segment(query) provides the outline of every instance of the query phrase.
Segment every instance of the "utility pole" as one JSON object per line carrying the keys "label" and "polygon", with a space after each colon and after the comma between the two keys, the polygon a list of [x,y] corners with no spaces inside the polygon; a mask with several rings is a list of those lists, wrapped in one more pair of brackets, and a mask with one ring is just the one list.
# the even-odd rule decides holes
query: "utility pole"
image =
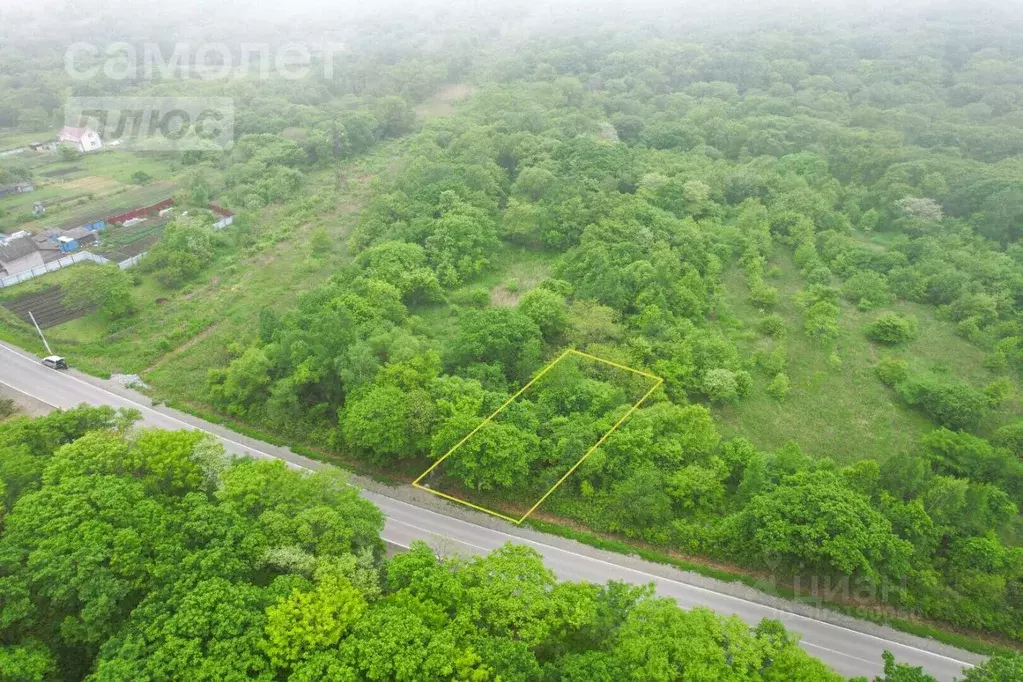
{"label": "utility pole", "polygon": [[52,356],[53,354],[44,335],[35,318],[31,311],[29,311],[30,317],[35,327],[41,338],[46,349],[48,354]]}
{"label": "utility pole", "polygon": [[335,167],[336,181],[336,191],[340,192],[343,184],[347,189],[347,179],[344,177],[342,167],[342,139],[338,127],[337,119],[334,118],[332,132],[332,149]]}

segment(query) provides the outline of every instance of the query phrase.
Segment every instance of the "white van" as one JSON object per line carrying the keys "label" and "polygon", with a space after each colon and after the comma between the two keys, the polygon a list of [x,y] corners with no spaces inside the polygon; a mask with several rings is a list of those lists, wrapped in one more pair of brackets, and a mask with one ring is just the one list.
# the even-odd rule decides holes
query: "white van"
{"label": "white van", "polygon": [[68,365],[66,361],[63,357],[53,355],[47,357],[42,360],[42,364],[50,368],[59,370],[68,369]]}

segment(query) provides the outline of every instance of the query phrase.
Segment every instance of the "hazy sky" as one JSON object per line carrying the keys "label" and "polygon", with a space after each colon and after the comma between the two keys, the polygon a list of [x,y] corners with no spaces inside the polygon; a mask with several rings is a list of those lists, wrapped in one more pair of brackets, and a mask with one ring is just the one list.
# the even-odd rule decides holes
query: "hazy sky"
{"label": "hazy sky", "polygon": [[650,27],[663,32],[686,32],[697,27],[718,32],[739,32],[758,28],[792,24],[812,26],[893,19],[901,15],[940,15],[955,3],[983,13],[985,5],[1016,13],[1023,9],[1023,0],[828,0],[726,0],[717,2],[649,0],[369,0],[175,0],[0,0],[0,51],[7,45],[40,42],[67,44],[77,41],[147,40],[270,41],[316,40],[341,36],[356,44],[375,31],[401,36],[479,30],[486,36],[500,35],[511,39],[546,31],[561,35],[577,30],[591,31],[608,22],[621,27]]}

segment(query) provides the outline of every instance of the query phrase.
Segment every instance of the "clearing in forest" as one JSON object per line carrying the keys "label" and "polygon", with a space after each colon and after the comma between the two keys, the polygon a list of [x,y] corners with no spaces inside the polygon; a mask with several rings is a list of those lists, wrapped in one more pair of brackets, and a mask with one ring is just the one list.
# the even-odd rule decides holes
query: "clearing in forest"
{"label": "clearing in forest", "polygon": [[[520,525],[591,456],[647,399],[664,381],[660,377],[570,348],[539,371],[533,378],[462,438],[413,482],[413,486],[444,498]],[[553,446],[575,439],[588,432],[584,420],[590,426],[610,424],[565,473],[559,476],[548,488],[526,512],[516,517],[467,500],[460,496],[437,489],[448,477],[459,478],[458,474],[439,469],[445,462],[464,473],[454,486],[460,491],[471,489],[464,486],[473,469],[507,466],[510,459],[530,466],[529,476],[532,480],[515,488],[523,493],[535,490],[537,482],[548,481],[572,449]],[[580,430],[565,438],[573,420],[580,426]],[[519,440],[507,437],[507,428],[524,436]],[[523,450],[531,449],[535,446],[536,456],[522,458]],[[544,473],[536,470],[545,463],[550,465]],[[619,374],[617,381],[609,381],[611,374]],[[641,395],[634,401],[625,398],[630,395]],[[477,490],[491,487],[476,483]],[[558,411],[558,416],[551,417],[551,410]],[[558,436],[549,432],[558,428]],[[431,484],[423,483],[429,476]],[[529,432],[531,426],[537,433]]]}

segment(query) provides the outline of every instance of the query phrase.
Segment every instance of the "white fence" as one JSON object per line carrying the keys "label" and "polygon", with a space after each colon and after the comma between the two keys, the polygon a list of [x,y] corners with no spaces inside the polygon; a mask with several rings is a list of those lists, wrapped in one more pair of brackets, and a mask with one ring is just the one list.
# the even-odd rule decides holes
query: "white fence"
{"label": "white fence", "polygon": [[111,262],[110,260],[87,251],[75,253],[16,274],[0,278],[0,288],[8,287],[80,262],[90,261],[102,264]]}
{"label": "white fence", "polygon": [[145,251],[123,261],[118,262],[119,268],[123,270],[135,266],[149,251]]}
{"label": "white fence", "polygon": [[[88,261],[103,264],[113,262],[106,258],[87,251],[82,251],[59,259],[17,274],[4,277],[0,277],[0,288],[8,287],[56,270],[81,262]],[[148,253],[145,251],[132,257],[116,263],[122,270],[133,267]],[[219,230],[233,224],[233,216],[227,216],[214,224],[214,229]]]}

